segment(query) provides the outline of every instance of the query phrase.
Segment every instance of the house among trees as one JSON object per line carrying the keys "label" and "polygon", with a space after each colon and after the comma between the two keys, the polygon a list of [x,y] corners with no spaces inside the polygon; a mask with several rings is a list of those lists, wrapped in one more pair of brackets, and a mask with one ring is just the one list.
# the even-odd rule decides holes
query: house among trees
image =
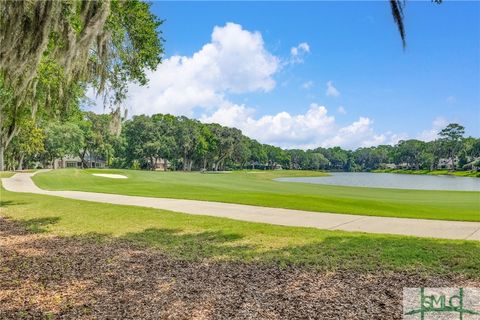
{"label": "house among trees", "polygon": [[151,116],[139,115],[120,122],[121,131],[115,132],[111,124],[116,118],[112,115],[98,115],[87,111],[73,122],[46,121],[37,127],[32,123],[13,140],[5,155],[7,168],[21,170],[25,168],[102,168],[109,167],[163,171],[170,170],[184,170],[219,171],[241,169],[276,170],[286,169],[305,170],[352,171],[393,170],[461,170],[480,171],[480,138],[464,137],[464,127],[458,124],[450,124],[438,134],[440,138],[427,142],[414,139],[400,141],[395,145],[383,145],[347,150],[337,146],[328,148],[321,147],[306,150],[296,149],[285,149],[267,144],[263,144],[242,134],[240,130],[219,125],[206,123],[180,116],[158,114]]}
{"label": "house among trees", "polygon": [[166,171],[170,166],[170,164],[168,160],[164,159],[157,159],[155,163],[155,170],[158,171]]}
{"label": "house among trees", "polygon": [[[451,170],[459,166],[459,160],[457,156],[456,158],[452,159],[454,160],[447,158],[440,158],[438,162],[437,167],[439,169],[446,169]],[[453,160],[453,164],[452,166],[452,162]]]}
{"label": "house among trees", "polygon": [[84,156],[83,160],[78,156],[68,155],[60,159],[55,159],[53,162],[53,168],[50,164],[49,167],[53,169],[68,168],[104,168],[107,166],[104,158],[95,155],[87,151]]}

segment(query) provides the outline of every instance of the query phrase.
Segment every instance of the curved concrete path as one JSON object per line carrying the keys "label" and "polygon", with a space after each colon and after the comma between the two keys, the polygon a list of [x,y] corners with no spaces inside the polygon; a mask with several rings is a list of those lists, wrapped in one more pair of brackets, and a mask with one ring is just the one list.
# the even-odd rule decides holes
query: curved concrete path
{"label": "curved concrete path", "polygon": [[277,208],[273,208],[205,201],[159,198],[75,191],[49,191],[38,188],[30,178],[36,173],[18,173],[11,177],[2,179],[3,186],[7,191],[41,194],[88,201],[115,204],[156,208],[189,214],[213,216],[245,221],[287,226],[308,227],[330,230],[354,231],[372,233],[404,235],[435,238],[454,239],[480,240],[480,222],[466,222],[395,218],[314,212]]}

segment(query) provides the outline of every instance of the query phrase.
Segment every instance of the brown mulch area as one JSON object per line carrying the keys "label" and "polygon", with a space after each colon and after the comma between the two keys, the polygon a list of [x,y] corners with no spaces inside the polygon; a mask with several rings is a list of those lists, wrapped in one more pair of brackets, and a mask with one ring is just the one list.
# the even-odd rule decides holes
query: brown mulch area
{"label": "brown mulch area", "polygon": [[28,233],[20,223],[0,218],[0,319],[343,319],[401,319],[402,287],[464,285],[479,286],[471,280],[438,277],[429,279],[411,274],[370,274],[350,272],[327,273],[299,267],[280,268],[275,266],[228,262],[188,262],[172,259],[158,251],[140,248],[123,241],[100,242],[88,237],[77,238]]}

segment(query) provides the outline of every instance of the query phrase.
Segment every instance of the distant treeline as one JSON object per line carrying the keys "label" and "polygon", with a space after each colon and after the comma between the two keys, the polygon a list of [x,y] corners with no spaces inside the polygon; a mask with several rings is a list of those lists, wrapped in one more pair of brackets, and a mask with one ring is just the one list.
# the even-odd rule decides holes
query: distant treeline
{"label": "distant treeline", "polygon": [[37,125],[29,124],[12,142],[6,153],[7,164],[10,169],[51,165],[55,159],[74,156],[87,166],[85,159],[86,153],[105,160],[110,167],[155,170],[161,164],[171,170],[213,170],[250,169],[280,169],[355,171],[366,171],[385,168],[422,169],[432,170],[443,168],[454,170],[477,170],[480,166],[480,139],[471,137],[465,138],[463,125],[450,124],[440,132],[438,140],[427,142],[413,139],[400,141],[396,146],[384,145],[347,150],[337,147],[305,150],[295,149],[285,149],[261,143],[242,134],[240,130],[215,124],[205,124],[187,117],[158,114],[151,116],[136,116],[120,123],[118,115],[98,115],[87,111],[66,122],[45,121]]}

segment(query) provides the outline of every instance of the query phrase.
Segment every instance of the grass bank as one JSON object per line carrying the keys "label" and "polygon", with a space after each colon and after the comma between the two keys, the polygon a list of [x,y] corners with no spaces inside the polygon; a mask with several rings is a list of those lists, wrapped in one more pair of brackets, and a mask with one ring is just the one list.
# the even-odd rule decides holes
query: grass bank
{"label": "grass bank", "polygon": [[[274,178],[286,176],[317,176],[326,174],[319,172],[297,171],[266,171],[252,172],[248,171],[220,174],[210,174],[175,172],[157,172],[126,170],[89,170],[65,169],[36,174],[33,179],[40,188],[51,190],[74,190],[156,197],[204,200],[323,212],[346,213],[378,216],[469,221],[480,221],[480,192],[474,192],[384,189],[305,184],[273,181]],[[123,174],[129,179],[112,179],[94,176],[95,172]]]}
{"label": "grass bank", "polygon": [[402,271],[430,274],[460,274],[475,278],[480,278],[480,242],[470,241],[436,240],[410,237],[379,235],[276,226],[203,216],[196,216],[154,209],[96,203],[72,200],[49,196],[15,193],[1,190],[1,216],[20,221],[30,232],[55,234],[64,237],[84,237],[96,239],[101,242],[119,240],[131,241],[144,246],[161,250],[172,257],[189,261],[233,261],[252,262],[285,266],[290,265],[305,266],[325,271],[353,270],[358,271]]}
{"label": "grass bank", "polygon": [[410,174],[416,174],[439,175],[450,175],[462,177],[480,177],[480,172],[476,171],[460,171],[438,170],[417,170],[395,169],[377,169],[379,170],[374,170],[371,172],[380,173],[387,173]]}
{"label": "grass bank", "polygon": [[8,178],[14,175],[16,173],[12,171],[0,171],[0,178]]}

